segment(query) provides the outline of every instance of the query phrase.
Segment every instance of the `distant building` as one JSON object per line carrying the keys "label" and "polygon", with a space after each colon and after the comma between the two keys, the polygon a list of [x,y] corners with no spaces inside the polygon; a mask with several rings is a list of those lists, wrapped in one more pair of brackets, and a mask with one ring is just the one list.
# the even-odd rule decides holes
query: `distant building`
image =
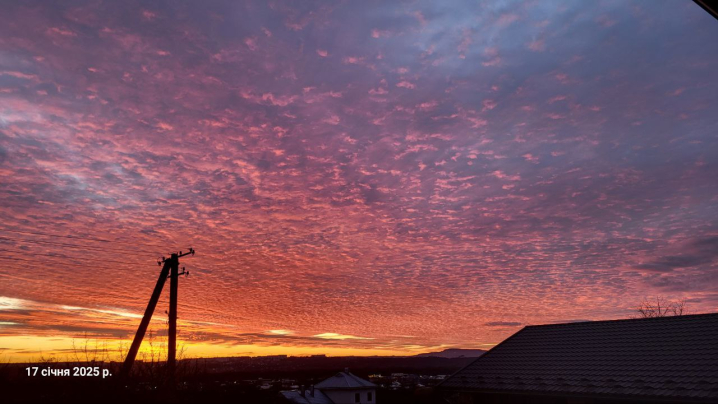
{"label": "distant building", "polygon": [[345,371],[340,372],[329,378],[313,386],[309,390],[300,389],[300,391],[283,391],[279,393],[292,403],[299,404],[376,404],[376,385],[370,382],[360,378],[345,369]]}
{"label": "distant building", "polygon": [[495,404],[531,403],[537,404],[692,403],[718,403],[718,313],[655,318],[588,322],[532,326],[527,326],[439,384],[439,389],[450,402],[462,404],[490,403]]}

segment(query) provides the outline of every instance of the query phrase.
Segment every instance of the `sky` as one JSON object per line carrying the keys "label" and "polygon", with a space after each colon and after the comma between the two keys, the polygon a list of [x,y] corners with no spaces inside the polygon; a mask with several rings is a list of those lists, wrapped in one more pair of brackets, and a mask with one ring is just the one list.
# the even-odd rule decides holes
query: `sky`
{"label": "sky", "polygon": [[[192,247],[197,253],[180,261],[190,273],[179,285],[179,339],[190,356],[269,355],[404,355],[448,348],[490,348],[525,325],[633,317],[644,296],[685,299],[688,313],[718,312],[718,41],[718,22],[691,1],[419,1],[5,2],[0,19],[0,362],[71,355],[74,344],[99,343],[117,347],[131,340],[159,274],[158,257]],[[166,330],[168,298],[165,290],[150,327],[160,342]]]}

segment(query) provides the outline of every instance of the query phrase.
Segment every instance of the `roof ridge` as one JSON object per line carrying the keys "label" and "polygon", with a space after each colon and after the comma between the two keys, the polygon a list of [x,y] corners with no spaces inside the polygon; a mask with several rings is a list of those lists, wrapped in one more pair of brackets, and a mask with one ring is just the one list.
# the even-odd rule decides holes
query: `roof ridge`
{"label": "roof ridge", "polygon": [[593,320],[557,323],[527,325],[523,328],[553,327],[577,325],[580,324],[586,324],[609,323],[637,321],[675,321],[681,318],[708,317],[714,316],[718,317],[718,312],[713,312],[711,313],[706,313],[688,314],[646,318],[628,318],[620,319],[598,320]]}
{"label": "roof ridge", "polygon": [[356,375],[345,369],[344,371],[338,371],[328,378],[314,385],[317,388],[326,389],[349,388],[376,388],[375,384]]}
{"label": "roof ridge", "polygon": [[374,384],[372,382],[364,379],[354,374],[349,371],[345,371],[345,373],[353,379],[356,383],[360,385],[360,386],[369,387]]}
{"label": "roof ridge", "polygon": [[506,343],[527,328],[529,326],[525,326],[494,346],[475,359],[452,374],[447,377],[436,385],[436,387],[440,387],[446,382],[456,376],[463,371],[471,366],[479,360],[486,357],[486,356],[494,351],[502,345]]}
{"label": "roof ridge", "polygon": [[[713,403],[718,396],[718,369],[715,365],[718,346],[718,312],[658,318],[611,320],[581,323],[551,324],[543,326],[526,326],[440,383],[438,388],[456,391],[500,391],[512,394],[526,392],[533,394],[559,395],[585,394],[626,398],[680,398],[682,403],[702,399]],[[663,334],[664,338],[654,338],[657,333]]]}

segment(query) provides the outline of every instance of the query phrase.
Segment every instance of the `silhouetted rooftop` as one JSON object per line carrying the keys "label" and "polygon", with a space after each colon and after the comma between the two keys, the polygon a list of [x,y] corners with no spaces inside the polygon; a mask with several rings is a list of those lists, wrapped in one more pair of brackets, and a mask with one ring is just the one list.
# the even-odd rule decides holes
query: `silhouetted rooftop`
{"label": "silhouetted rooftop", "polygon": [[685,401],[718,402],[718,313],[656,318],[604,321],[528,326],[513,335],[440,384],[441,389],[465,391],[620,397],[639,399],[669,399]]}
{"label": "silhouetted rooftop", "polygon": [[353,389],[376,388],[376,385],[368,381],[358,377],[347,370],[338,373],[315,385],[316,389],[328,390],[337,389]]}
{"label": "silhouetted rooftop", "polygon": [[305,390],[305,393],[303,395],[298,391],[293,390],[291,391],[281,391],[280,394],[290,402],[294,404],[333,404],[333,401],[330,399],[319,390],[315,390],[313,393],[309,390]]}

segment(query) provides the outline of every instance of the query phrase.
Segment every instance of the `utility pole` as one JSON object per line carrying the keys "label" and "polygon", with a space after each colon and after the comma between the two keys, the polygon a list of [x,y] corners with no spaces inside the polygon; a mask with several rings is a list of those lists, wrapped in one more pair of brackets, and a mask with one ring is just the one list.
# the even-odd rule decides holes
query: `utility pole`
{"label": "utility pole", "polygon": [[171,382],[173,386],[175,381],[176,357],[176,331],[178,288],[178,279],[180,275],[188,275],[189,273],[183,269],[183,273],[179,273],[179,258],[189,255],[194,255],[195,252],[191,247],[188,252],[173,253],[169,259],[162,258],[158,263],[162,268],[154,290],[148,304],[122,368],[120,377],[124,378],[128,376],[134,362],[156,306],[167,278],[170,277],[170,303],[169,320],[168,343],[168,355],[167,364]]}
{"label": "utility pole", "polygon": [[[178,292],[178,284],[179,276],[183,275],[187,276],[190,273],[183,267],[181,272],[179,272],[179,260],[174,258],[177,255],[173,254],[172,258],[170,274],[170,298],[169,319],[168,342],[168,358],[167,362],[171,386],[175,386],[176,352],[176,338],[177,316]],[[190,249],[189,253],[182,254],[182,251],[178,257],[190,254],[194,256],[194,250]]]}
{"label": "utility pole", "polygon": [[168,342],[168,355],[167,362],[170,386],[175,387],[176,353],[176,330],[178,293],[179,261],[174,253],[171,258],[170,283],[170,296]]}

